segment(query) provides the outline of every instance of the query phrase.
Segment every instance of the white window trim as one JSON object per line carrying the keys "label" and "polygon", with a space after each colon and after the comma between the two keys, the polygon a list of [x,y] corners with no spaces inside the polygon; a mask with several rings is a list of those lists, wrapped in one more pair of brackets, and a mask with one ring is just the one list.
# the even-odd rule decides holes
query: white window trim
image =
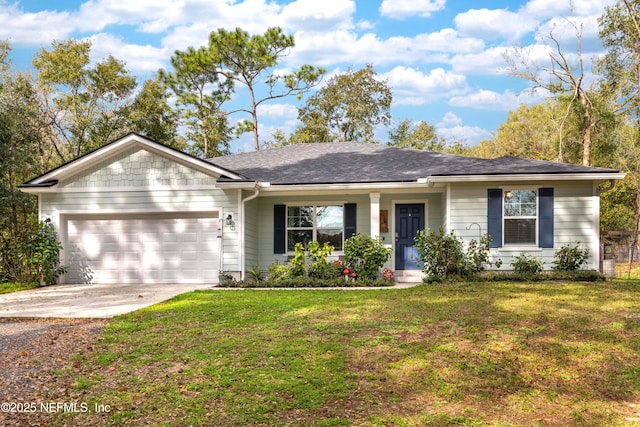
{"label": "white window trim", "polygon": [[[518,186],[508,187],[502,188],[502,247],[509,250],[513,250],[518,248],[522,248],[528,250],[532,248],[539,248],[539,218],[540,214],[539,209],[539,192],[537,188]],[[536,202],[536,216],[511,216],[507,217],[505,213],[506,205],[504,201],[507,191],[534,191],[536,196],[535,200]],[[535,219],[535,231],[534,235],[535,241],[532,243],[506,243],[506,230],[505,221],[508,219]]]}
{"label": "white window trim", "polygon": [[[285,204],[286,219],[285,236],[286,239],[285,244],[287,249],[286,254],[290,256],[295,254],[295,252],[288,249],[288,233],[290,229],[288,222],[289,217],[288,212],[288,207],[312,206],[314,210],[313,221],[312,227],[293,227],[292,230],[312,230],[312,241],[317,240],[317,233],[318,229],[317,224],[316,208],[323,206],[340,206],[343,210],[342,233],[342,249],[333,251],[332,256],[340,255],[344,255],[344,246],[345,236],[344,227],[345,229],[344,220],[344,205],[347,203],[343,201],[338,202],[330,201],[324,201],[320,202],[294,202]],[[323,227],[327,229],[334,229],[338,227]]]}

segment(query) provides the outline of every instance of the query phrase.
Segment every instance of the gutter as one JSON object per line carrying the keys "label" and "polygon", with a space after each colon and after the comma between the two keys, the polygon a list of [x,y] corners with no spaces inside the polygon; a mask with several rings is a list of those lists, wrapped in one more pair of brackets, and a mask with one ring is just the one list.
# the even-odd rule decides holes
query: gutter
{"label": "gutter", "polygon": [[51,188],[58,184],[59,180],[50,180],[40,183],[28,183],[20,184],[16,187],[26,193],[38,193]]}
{"label": "gutter", "polygon": [[595,172],[593,173],[581,173],[533,174],[494,174],[472,175],[436,175],[428,178],[429,182],[434,183],[474,182],[501,181],[526,181],[579,180],[610,180],[623,179],[626,174],[617,172],[610,173],[604,172]]}

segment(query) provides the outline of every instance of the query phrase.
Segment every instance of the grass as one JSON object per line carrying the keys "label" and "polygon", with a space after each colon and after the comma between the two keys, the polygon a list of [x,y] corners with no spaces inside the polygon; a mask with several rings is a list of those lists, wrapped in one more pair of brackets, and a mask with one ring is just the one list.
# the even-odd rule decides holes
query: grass
{"label": "grass", "polygon": [[205,425],[228,426],[248,425],[317,426],[554,426],[563,425],[616,426],[633,425],[640,405],[640,283],[618,281],[599,283],[549,283],[425,285],[410,289],[353,291],[326,290],[220,291],[197,291],[112,320],[92,353],[79,356],[72,370],[60,373],[73,384],[66,399],[108,406],[109,411],[52,415],[51,425]]}
{"label": "grass", "polygon": [[615,271],[617,278],[632,279],[640,279],[640,263],[636,262],[630,263],[632,264],[626,263],[616,263]]}
{"label": "grass", "polygon": [[32,283],[0,283],[0,294],[10,293],[19,291],[32,289],[36,288],[40,286],[36,281]]}

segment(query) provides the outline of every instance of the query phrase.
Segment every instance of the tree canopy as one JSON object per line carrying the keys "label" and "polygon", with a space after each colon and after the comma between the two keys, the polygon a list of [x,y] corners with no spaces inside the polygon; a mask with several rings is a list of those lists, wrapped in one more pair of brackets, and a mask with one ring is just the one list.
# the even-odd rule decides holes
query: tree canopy
{"label": "tree canopy", "polygon": [[[283,74],[274,69],[282,57],[286,56],[295,45],[293,36],[284,34],[280,27],[271,27],[262,35],[251,35],[238,27],[233,33],[223,29],[211,33],[209,39],[209,51],[218,63],[218,72],[228,80],[245,86],[249,93],[250,105],[231,112],[244,112],[249,114],[251,119],[240,122],[237,129],[237,135],[246,132],[252,132],[256,151],[260,149],[258,107],[267,101],[290,96],[295,96],[299,99],[309,90],[320,82],[326,70],[312,65],[304,65],[291,73]],[[261,75],[269,93],[261,98],[257,95],[256,86],[260,81]]]}
{"label": "tree canopy", "polygon": [[446,150],[446,141],[437,134],[435,126],[431,125],[425,121],[421,121],[415,124],[409,119],[405,119],[399,123],[396,127],[389,130],[389,145],[404,148],[408,148],[422,150],[437,151],[441,152]]}
{"label": "tree canopy", "polygon": [[325,86],[308,98],[304,106],[298,109],[298,117],[302,124],[294,133],[291,138],[293,142],[323,142],[350,141],[377,142],[374,135],[375,127],[379,125],[389,126],[391,119],[390,109],[392,100],[392,93],[385,80],[380,80],[371,63],[364,68],[359,70],[350,69],[344,73],[335,75],[328,80]]}

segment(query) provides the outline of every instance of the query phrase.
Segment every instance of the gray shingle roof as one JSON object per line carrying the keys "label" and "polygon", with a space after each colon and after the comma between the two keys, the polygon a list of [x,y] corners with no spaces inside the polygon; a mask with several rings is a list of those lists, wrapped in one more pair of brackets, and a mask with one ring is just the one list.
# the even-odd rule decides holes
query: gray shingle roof
{"label": "gray shingle roof", "polygon": [[292,145],[264,150],[209,159],[211,163],[234,172],[248,179],[275,184],[302,184],[392,182],[414,181],[431,176],[437,176],[546,173],[550,174],[567,173],[616,173],[616,170],[509,157],[494,159],[484,159],[434,152],[399,148],[383,145],[360,143],[311,143]]}

